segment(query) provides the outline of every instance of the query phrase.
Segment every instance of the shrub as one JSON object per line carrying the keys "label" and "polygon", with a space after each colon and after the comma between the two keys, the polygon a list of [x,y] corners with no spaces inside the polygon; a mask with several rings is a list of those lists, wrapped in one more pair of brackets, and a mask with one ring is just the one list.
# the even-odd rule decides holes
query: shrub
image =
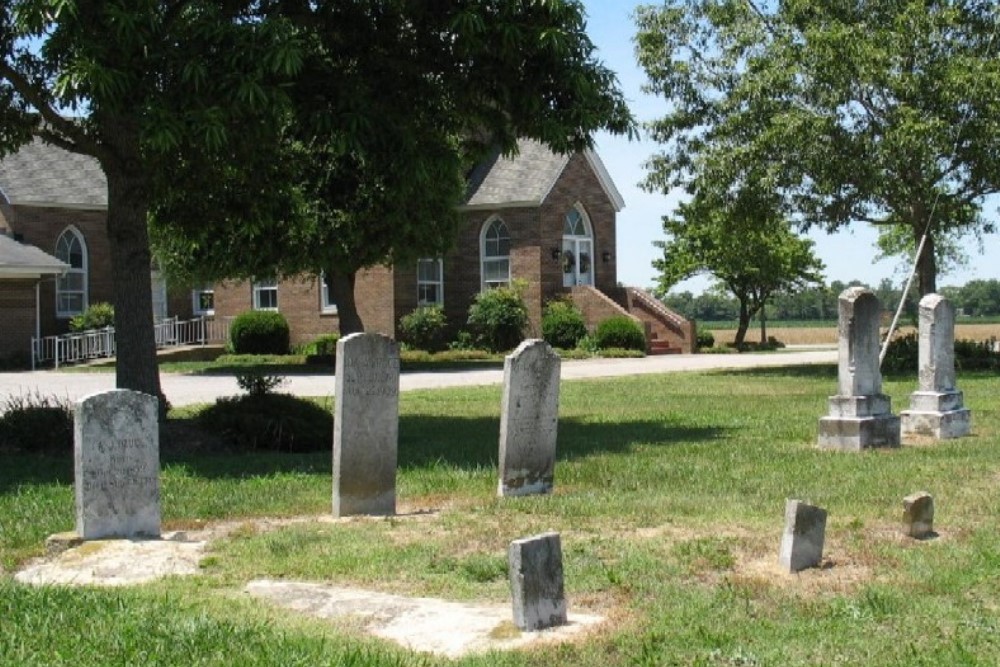
{"label": "shrub", "polygon": [[201,411],[196,418],[197,425],[205,431],[218,434],[236,448],[244,450],[262,450],[296,452],[328,451],[332,445],[332,414],[329,408],[325,408],[310,400],[279,393],[220,398],[213,405]]}
{"label": "shrub", "polygon": [[[991,339],[986,341],[958,340],[954,343],[955,364],[956,370],[1000,370],[1000,350],[996,350],[996,339]],[[883,372],[895,373],[904,372],[917,372],[919,362],[919,341],[917,333],[910,333],[893,339],[889,345],[882,366]]]}
{"label": "shrub", "polygon": [[7,397],[0,408],[0,449],[5,449],[53,455],[63,455],[71,453],[73,449],[73,411],[68,401],[61,400],[53,396],[45,396],[37,392]]}
{"label": "shrub", "polygon": [[470,307],[468,323],[478,344],[493,352],[508,351],[517,346],[523,339],[529,320],[527,309],[519,286],[496,288],[480,293]]}
{"label": "shrub", "polygon": [[614,316],[599,323],[594,335],[596,344],[599,349],[618,348],[629,350],[646,351],[645,333],[638,323],[626,316]]}
{"label": "shrub", "polygon": [[882,372],[916,372],[918,363],[918,336],[914,332],[895,338],[890,342],[881,366]]}
{"label": "shrub", "polygon": [[475,338],[470,331],[460,330],[456,335],[454,340],[447,345],[448,349],[455,351],[476,350],[476,343]]}
{"label": "shrub", "polygon": [[336,344],[339,339],[339,335],[335,333],[321,335],[309,342],[300,345],[295,348],[295,353],[305,356],[335,356],[336,352]]}
{"label": "shrub", "polygon": [[272,375],[266,375],[257,371],[249,371],[236,374],[236,380],[239,387],[251,396],[261,396],[273,393],[274,389],[285,383],[286,378]]}
{"label": "shrub", "polygon": [[71,318],[69,325],[71,331],[76,332],[109,327],[114,325],[114,309],[113,305],[104,302],[100,302],[91,305],[82,313]]}
{"label": "shrub", "polygon": [[696,333],[696,347],[700,350],[714,347],[715,343],[715,339],[711,331],[698,329]]}
{"label": "shrub", "polygon": [[445,349],[445,331],[447,327],[447,321],[442,307],[438,305],[420,306],[400,319],[400,331],[402,341],[413,348],[430,352],[436,352]]}
{"label": "shrub", "polygon": [[289,328],[285,317],[280,313],[272,311],[247,311],[237,316],[233,321],[230,328],[230,343],[231,351],[236,354],[269,354],[286,355],[289,350]]}
{"label": "shrub", "polygon": [[576,305],[569,299],[559,299],[548,302],[544,310],[542,320],[542,334],[545,341],[553,347],[564,349],[573,349],[587,333],[586,327],[582,313]]}

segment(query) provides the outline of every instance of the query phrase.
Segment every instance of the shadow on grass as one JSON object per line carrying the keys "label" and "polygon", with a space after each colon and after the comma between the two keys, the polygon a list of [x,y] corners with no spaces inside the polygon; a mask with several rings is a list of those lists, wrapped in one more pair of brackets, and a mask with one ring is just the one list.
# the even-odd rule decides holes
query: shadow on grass
{"label": "shadow on grass", "polygon": [[707,374],[719,376],[765,378],[771,377],[778,378],[813,378],[818,379],[837,378],[838,369],[836,364],[806,364],[806,365],[736,369],[724,369],[707,371]]}
{"label": "shadow on grass", "polygon": [[13,454],[0,454],[0,495],[15,492],[18,486],[33,485],[60,484],[72,484],[74,475],[72,453],[61,455]]}

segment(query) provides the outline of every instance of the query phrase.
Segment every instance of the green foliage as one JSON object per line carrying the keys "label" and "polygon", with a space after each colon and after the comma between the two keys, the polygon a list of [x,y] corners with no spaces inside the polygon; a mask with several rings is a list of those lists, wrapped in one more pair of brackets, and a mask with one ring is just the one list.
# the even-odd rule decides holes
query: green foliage
{"label": "green foliage", "polygon": [[205,431],[218,434],[236,449],[247,451],[261,450],[291,452],[329,451],[332,441],[332,411],[327,407],[323,407],[311,400],[278,393],[250,394],[245,396],[221,398],[197,414],[196,422]]}
{"label": "green foliage", "polygon": [[84,312],[70,319],[69,327],[72,332],[79,332],[95,329],[99,329],[114,326],[114,306],[108,303],[103,302],[99,302],[89,306]]}
{"label": "green foliage", "polygon": [[262,396],[273,393],[274,390],[286,382],[286,378],[281,376],[269,375],[253,370],[235,374],[238,386],[250,396]]}
{"label": "green foliage", "polygon": [[15,451],[63,456],[71,453],[73,449],[73,411],[69,402],[50,396],[44,396],[36,392],[9,396],[0,405],[0,451]]}
{"label": "green foliage", "polygon": [[[985,341],[961,340],[955,341],[954,349],[956,370],[966,371],[985,370],[1000,370],[1000,354],[995,337]],[[913,373],[918,371],[919,359],[919,341],[917,333],[909,333],[902,336],[896,336],[889,344],[881,368],[884,373]]]}
{"label": "green foliage", "polygon": [[237,316],[230,325],[230,336],[229,347],[233,353],[238,354],[266,355],[267,354],[281,355],[289,353],[289,340],[290,336],[289,327],[286,319],[281,313],[273,311],[247,311]]}
{"label": "green foliage", "polygon": [[900,228],[882,247],[898,251],[904,241],[911,249],[926,229],[930,240],[919,266],[921,295],[934,290],[938,238],[945,250],[959,235],[993,230],[993,219],[983,215],[983,202],[1000,188],[1000,133],[995,109],[1000,105],[1000,71],[996,57],[996,16],[982,5],[948,0],[841,3],[673,0],[637,10],[637,54],[649,78],[648,91],[663,96],[669,113],[649,125],[652,136],[664,149],[649,162],[648,188],[666,193],[679,185],[709,202],[709,208],[755,211],[765,199],[769,207],[802,224],[828,230],[859,222]]}
{"label": "green foliage", "polygon": [[464,329],[458,331],[453,341],[449,342],[447,347],[450,350],[460,351],[465,350],[476,350],[476,340],[474,335],[470,332]]}
{"label": "green foliage", "polygon": [[543,339],[553,347],[564,349],[573,349],[587,333],[586,327],[582,313],[570,298],[553,300],[548,303],[543,311],[542,322],[542,331]]}
{"label": "green foliage", "polygon": [[645,351],[647,343],[644,332],[640,325],[630,317],[622,316],[615,316],[604,320],[598,324],[594,334],[595,343],[598,349],[605,350],[612,348],[619,348],[628,350]]}
{"label": "green foliage", "polygon": [[513,349],[522,341],[529,322],[528,312],[520,287],[516,285],[511,287],[500,287],[479,293],[469,309],[468,325],[478,344],[493,352],[499,352]]}
{"label": "green foliage", "polygon": [[713,334],[708,330],[699,328],[696,333],[696,345],[697,349],[712,348],[715,344],[715,339]]}
{"label": "green foliage", "polygon": [[431,352],[437,352],[445,349],[445,334],[447,327],[447,321],[442,307],[437,305],[419,307],[410,313],[402,317],[399,324],[402,341],[415,349]]}

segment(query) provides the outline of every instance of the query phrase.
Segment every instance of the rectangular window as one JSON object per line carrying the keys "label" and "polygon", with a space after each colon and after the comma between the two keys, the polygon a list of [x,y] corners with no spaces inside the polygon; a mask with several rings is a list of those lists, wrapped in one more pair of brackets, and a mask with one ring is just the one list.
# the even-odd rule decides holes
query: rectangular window
{"label": "rectangular window", "polygon": [[434,305],[443,305],[443,261],[439,259],[419,259],[417,263],[417,294],[419,306]]}
{"label": "rectangular window", "polygon": [[212,285],[203,285],[192,290],[192,310],[195,315],[214,315],[214,290]]}
{"label": "rectangular window", "polygon": [[325,273],[322,273],[319,278],[320,290],[320,300],[321,312],[325,314],[333,314],[337,313],[337,306],[332,297],[332,292]]}
{"label": "rectangular window", "polygon": [[255,281],[253,284],[253,308],[256,310],[278,310],[278,296],[277,281],[274,279]]}
{"label": "rectangular window", "polygon": [[500,259],[485,259],[483,262],[483,281],[485,289],[490,289],[508,285],[510,280],[510,262],[508,256]]}

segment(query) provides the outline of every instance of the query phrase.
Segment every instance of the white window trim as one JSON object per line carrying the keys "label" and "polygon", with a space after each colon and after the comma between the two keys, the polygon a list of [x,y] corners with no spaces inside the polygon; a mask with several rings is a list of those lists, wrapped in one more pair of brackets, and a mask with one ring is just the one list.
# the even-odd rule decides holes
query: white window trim
{"label": "white window trim", "polygon": [[[62,277],[56,277],[55,288],[55,306],[57,318],[66,319],[80,314],[86,310],[89,305],[89,252],[84,235],[75,225],[70,225],[57,237],[54,256],[69,264],[69,258],[63,260],[59,256],[60,244],[67,233],[76,239],[80,245],[82,256],[82,269],[69,268],[64,275],[75,274],[83,275],[82,290],[60,290],[60,283]],[[60,296],[64,293],[82,294],[81,311],[65,311],[60,309]]]}
{"label": "white window trim", "polygon": [[[443,258],[419,258],[417,264],[417,298],[418,306],[430,306],[434,305],[443,306],[444,302],[444,281]],[[438,279],[434,281],[421,280],[420,275],[420,262],[436,262]],[[424,285],[436,285],[438,299],[433,302],[420,301],[420,288]]]}
{"label": "white window trim", "polygon": [[499,222],[507,230],[508,240],[511,240],[509,227],[506,223],[500,216],[494,215],[487,219],[481,228],[479,241],[480,265],[481,291],[485,291],[489,288],[487,284],[485,272],[485,266],[488,259],[494,260],[507,259],[507,276],[506,283],[508,287],[511,283],[511,256],[509,253],[505,256],[498,255],[487,258],[485,245],[487,232],[495,222]]}
{"label": "white window trim", "polygon": [[[214,316],[214,285],[208,283],[208,285],[192,289],[191,293],[192,303],[192,313],[197,316]],[[207,309],[203,309],[199,306],[201,302],[199,296],[206,293],[211,293],[213,296],[213,308]]]}
{"label": "white window trim", "polygon": [[318,277],[320,309],[321,314],[338,314],[338,309],[336,303],[332,300],[325,278],[325,272],[321,272]]}
{"label": "white window trim", "polygon": [[267,280],[255,280],[252,284],[252,304],[253,310],[270,311],[279,311],[278,305],[271,307],[264,307],[260,306],[260,292],[273,290],[275,295],[275,303],[279,305],[278,296],[278,283],[276,279],[271,279]]}

